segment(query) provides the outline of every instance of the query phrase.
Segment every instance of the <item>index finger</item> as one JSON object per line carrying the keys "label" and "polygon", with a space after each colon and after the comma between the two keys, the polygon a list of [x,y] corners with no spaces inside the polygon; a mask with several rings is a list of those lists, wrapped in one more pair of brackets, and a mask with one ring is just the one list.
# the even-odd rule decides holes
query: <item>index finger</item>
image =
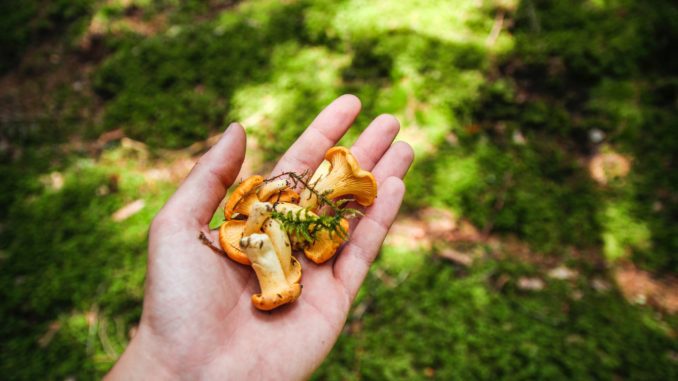
{"label": "index finger", "polygon": [[301,173],[308,169],[312,173],[323,159],[326,151],[338,142],[352,124],[359,113],[361,108],[361,104],[358,98],[353,95],[343,95],[335,100],[322,111],[283,156],[272,171],[272,175],[277,175],[284,172],[291,172]]}

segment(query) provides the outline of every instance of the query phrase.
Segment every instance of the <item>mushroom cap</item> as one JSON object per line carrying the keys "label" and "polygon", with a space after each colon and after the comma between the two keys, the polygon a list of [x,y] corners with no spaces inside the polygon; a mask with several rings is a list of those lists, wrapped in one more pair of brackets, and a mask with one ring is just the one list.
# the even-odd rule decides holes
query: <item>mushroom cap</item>
{"label": "mushroom cap", "polygon": [[[310,246],[304,249],[304,253],[308,259],[317,264],[321,264],[332,258],[341,244],[346,240],[347,236],[343,237],[335,233],[330,236],[329,231],[321,231],[314,243]],[[341,219],[341,226],[348,236],[349,223],[347,219]]]}
{"label": "mushroom cap", "polygon": [[271,181],[265,182],[258,188],[257,195],[260,200],[268,200],[272,196],[282,191],[288,187],[287,181],[283,179],[279,179]]}
{"label": "mushroom cap", "polygon": [[243,265],[250,265],[251,263],[246,254],[246,253],[239,249],[239,243],[243,235],[246,221],[241,220],[232,220],[224,222],[220,227],[219,232],[219,241],[222,248],[226,253],[229,258]]}
{"label": "mushroom cap", "polygon": [[260,294],[253,294],[251,298],[253,304],[258,310],[268,311],[276,308],[282,305],[294,302],[298,298],[301,293],[301,286],[299,283],[289,284],[289,288],[272,295]]}
{"label": "mushroom cap", "polygon": [[[326,196],[328,200],[347,195],[352,195],[359,204],[364,206],[368,206],[372,204],[377,193],[377,184],[373,175],[368,171],[361,169],[358,162],[348,149],[344,147],[333,147],[328,150],[325,155],[325,160],[313,175],[310,185],[319,193],[330,191]],[[301,195],[300,205],[307,208],[315,209],[318,203],[317,196],[308,189],[304,189]],[[329,173],[325,173],[327,170],[325,162],[329,163],[330,168]]]}
{"label": "mushroom cap", "polygon": [[353,175],[350,183],[345,186],[355,193],[343,193],[355,196],[357,202],[363,206],[368,206],[372,204],[377,194],[377,184],[373,175],[368,171],[361,169],[357,160],[347,148],[337,146],[329,149],[325,155],[325,159],[331,163],[332,170],[341,166],[347,166]]}
{"label": "mushroom cap", "polygon": [[295,203],[299,201],[300,197],[298,193],[291,189],[287,188],[277,193],[272,194],[269,198],[264,201],[271,203]]}
{"label": "mushroom cap", "polygon": [[239,184],[230,196],[224,208],[224,213],[226,220],[231,220],[234,214],[237,213],[247,215],[252,203],[258,201],[256,193],[254,189],[260,185],[264,180],[262,176],[256,175],[246,179]]}

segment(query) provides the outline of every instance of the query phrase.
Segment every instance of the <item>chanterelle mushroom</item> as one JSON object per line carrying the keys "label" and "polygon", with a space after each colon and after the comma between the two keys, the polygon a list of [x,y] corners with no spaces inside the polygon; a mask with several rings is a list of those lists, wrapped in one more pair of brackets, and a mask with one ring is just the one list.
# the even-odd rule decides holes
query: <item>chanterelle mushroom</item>
{"label": "chanterelle mushroom", "polygon": [[256,233],[261,233],[263,224],[270,216],[273,209],[273,205],[269,203],[265,202],[254,202],[251,207],[249,211],[249,216],[246,223],[244,232],[244,236]]}
{"label": "chanterelle mushroom", "polygon": [[[352,195],[359,204],[364,206],[368,206],[372,204],[377,192],[377,185],[374,176],[369,172],[361,169],[355,157],[351,154],[349,150],[343,147],[333,147],[326,152],[325,158],[327,165],[324,161],[310,180],[310,184],[316,192],[322,194],[329,191],[326,197],[332,199],[347,195]],[[318,204],[318,200],[316,195],[308,189],[304,189],[301,195],[300,206],[314,210]],[[329,164],[329,172],[326,170]]]}
{"label": "chanterelle mushroom", "polygon": [[[306,245],[302,245],[303,251],[307,258],[317,264],[321,264],[332,258],[338,248],[347,238],[349,226],[347,219],[341,219],[341,227],[347,234],[343,236],[336,232],[331,234],[326,230],[322,230],[318,232],[315,241]],[[305,209],[298,205],[286,203],[282,203],[274,206],[275,210],[280,213],[285,214],[291,213],[298,216],[302,220],[319,217],[316,214]]]}
{"label": "chanterelle mushroom", "polygon": [[250,210],[250,215],[245,223],[243,235],[246,236],[263,232],[267,234],[271,241],[286,276],[292,282],[297,282],[301,276],[301,265],[292,255],[291,245],[287,233],[282,229],[281,225],[270,217],[274,208],[271,203],[255,202]]}
{"label": "chanterelle mushroom", "polygon": [[288,188],[288,184],[286,180],[282,179],[271,181],[265,183],[258,189],[257,194],[259,200],[264,201],[268,200],[271,197],[277,193],[282,191]]}
{"label": "chanterelle mushroom", "polygon": [[259,200],[255,191],[256,187],[263,183],[264,180],[262,176],[255,175],[248,178],[241,182],[231,195],[228,200],[224,208],[224,213],[226,220],[232,219],[234,214],[237,213],[246,215],[253,203]]}
{"label": "chanterelle mushroom", "polygon": [[285,180],[278,180],[266,182],[262,176],[254,175],[242,181],[232,193],[226,203],[224,210],[225,219],[230,220],[237,215],[246,217],[250,215],[250,210],[254,203],[261,201],[274,203],[281,202],[298,202],[299,196],[294,190],[290,188]]}
{"label": "chanterelle mushroom", "polygon": [[252,301],[255,307],[261,310],[270,310],[282,305],[295,301],[299,296],[301,292],[301,286],[297,283],[292,283],[288,281],[284,273],[277,255],[269,238],[266,234],[253,234],[241,239],[240,246],[246,253],[258,278],[261,290],[261,293],[252,295]]}
{"label": "chanterelle mushroom", "polygon": [[219,241],[222,248],[226,253],[228,257],[237,262],[244,265],[250,265],[250,262],[247,256],[243,251],[239,249],[239,243],[244,231],[246,222],[242,220],[232,220],[224,222],[220,227],[219,232]]}
{"label": "chanterelle mushroom", "polygon": [[[319,232],[315,241],[309,246],[304,249],[304,255],[316,264],[321,264],[332,258],[341,244],[345,241],[346,236],[342,237],[339,233],[330,234],[330,232],[324,230]],[[346,232],[348,232],[349,226],[348,220],[342,218],[341,223],[341,227]]]}
{"label": "chanterelle mushroom", "polygon": [[263,230],[270,239],[279,260],[284,273],[287,279],[291,283],[298,283],[302,274],[302,270],[300,262],[292,255],[291,243],[287,234],[282,228],[279,222],[271,218],[270,218],[263,224]]}

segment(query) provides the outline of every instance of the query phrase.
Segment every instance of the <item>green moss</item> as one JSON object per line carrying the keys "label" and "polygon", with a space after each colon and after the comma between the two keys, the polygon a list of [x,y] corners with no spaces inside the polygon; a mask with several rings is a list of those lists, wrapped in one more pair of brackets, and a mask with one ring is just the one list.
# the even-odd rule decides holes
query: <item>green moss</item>
{"label": "green moss", "polygon": [[0,74],[15,66],[28,46],[53,33],[63,34],[71,38],[79,33],[85,25],[87,18],[92,11],[94,0],[59,0],[46,3],[34,0],[11,0],[0,3]]}
{"label": "green moss", "polygon": [[[268,161],[278,157],[328,102],[346,91],[360,96],[364,110],[341,144],[350,144],[379,113],[393,113],[402,123],[400,138],[413,144],[418,158],[407,178],[406,212],[432,206],[446,208],[496,237],[516,236],[553,261],[567,260],[573,246],[614,259],[623,256],[650,270],[672,273],[678,269],[676,134],[678,80],[675,74],[678,8],[668,0],[562,1],[331,1],[327,0],[214,2],[141,0],[129,2],[4,2],[0,14],[1,72],[15,68],[23,51],[32,44],[68,46],[62,53],[81,63],[82,30],[94,20],[102,25],[102,60],[87,58],[73,70],[95,70],[90,78],[97,96],[90,99],[64,85],[48,93],[55,115],[29,115],[29,122],[2,119],[0,162],[0,312],[3,316],[0,371],[19,379],[95,379],[107,371],[126,344],[129,331],[139,320],[145,273],[146,232],[150,221],[174,188],[168,183],[147,184],[139,168],[149,163],[112,144],[94,158],[59,146],[74,137],[96,138],[103,131],[118,128],[153,148],[184,147],[221,130],[233,119],[243,122]],[[676,379],[676,318],[628,304],[617,291],[595,291],[589,284],[594,277],[608,279],[587,263],[567,263],[582,274],[572,282],[548,280],[542,270],[524,263],[483,259],[471,269],[459,269],[423,251],[387,246],[360,293],[344,334],[315,379],[625,379]],[[587,168],[590,158],[609,149],[629,159],[631,172],[604,185],[593,182]],[[131,15],[138,21],[165,20],[150,36],[112,27]],[[146,202],[142,211],[121,222],[111,221],[112,212],[139,198]],[[529,293],[516,285],[523,276],[546,278],[546,289]],[[45,74],[47,64],[18,69],[32,80]],[[39,344],[57,322],[59,329],[47,344]],[[8,92],[6,105],[22,104]],[[52,171],[63,176],[63,184],[51,179]],[[492,258],[492,247],[481,247],[485,256]],[[217,210],[211,227],[222,219]],[[494,40],[491,30],[503,26]]]}
{"label": "green moss", "polygon": [[[504,379],[508,380],[541,379],[565,380],[574,379],[608,380],[622,376],[628,380],[667,379],[677,376],[678,368],[668,357],[675,349],[675,342],[661,330],[646,324],[646,312],[621,302],[614,292],[601,294],[585,286],[582,299],[571,299],[572,288],[563,282],[549,282],[542,292],[524,292],[515,287],[517,278],[531,272],[508,263],[486,263],[475,267],[464,277],[447,263],[429,259],[425,266],[417,267],[405,281],[394,287],[382,282],[375,276],[369,277],[366,286],[369,313],[348,322],[349,326],[360,328],[345,331],[326,363],[315,375],[315,379],[397,380],[402,379]],[[495,289],[493,281],[499,277],[511,280],[500,289]]]}
{"label": "green moss", "polygon": [[[129,329],[139,320],[145,275],[147,229],[152,217],[168,197],[172,189],[165,184],[153,187],[143,187],[143,177],[134,169],[136,165],[130,157],[123,157],[128,165],[121,165],[119,148],[117,153],[107,151],[97,165],[91,160],[72,158],[61,167],[53,167],[47,172],[24,172],[12,186],[15,197],[2,220],[10,221],[1,231],[2,268],[12,271],[3,271],[0,277],[2,303],[0,310],[6,318],[0,331],[2,352],[10,354],[0,366],[4,374],[11,374],[18,379],[79,377],[88,379],[99,377],[110,368],[127,343]],[[142,211],[121,222],[111,220],[112,212],[137,199],[146,200]],[[50,156],[50,150],[36,149],[34,154]]]}

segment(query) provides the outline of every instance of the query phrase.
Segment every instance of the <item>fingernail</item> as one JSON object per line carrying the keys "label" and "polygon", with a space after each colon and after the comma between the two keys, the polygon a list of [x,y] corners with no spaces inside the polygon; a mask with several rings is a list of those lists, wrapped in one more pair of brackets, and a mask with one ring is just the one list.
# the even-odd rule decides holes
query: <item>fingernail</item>
{"label": "fingernail", "polygon": [[238,123],[236,122],[234,122],[230,124],[229,125],[224,132],[222,137],[228,136],[228,135],[234,131],[234,127],[238,125]]}

